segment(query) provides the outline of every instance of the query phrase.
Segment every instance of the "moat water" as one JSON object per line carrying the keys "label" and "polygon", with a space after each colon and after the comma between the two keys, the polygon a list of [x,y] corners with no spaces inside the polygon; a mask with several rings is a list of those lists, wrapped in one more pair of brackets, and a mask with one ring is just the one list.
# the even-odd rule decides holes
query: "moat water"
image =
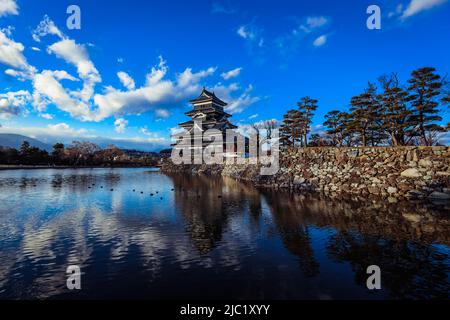
{"label": "moat water", "polygon": [[[450,223],[449,204],[395,203],[365,199],[331,199],[256,189],[230,179],[176,175],[170,176],[148,169],[51,169],[35,170],[0,171],[0,299],[69,299],[73,298],[210,299],[353,299],[450,298]],[[81,290],[68,290],[66,286],[66,269],[70,264],[81,267]],[[377,264],[381,270],[381,290],[368,290],[366,268]]]}

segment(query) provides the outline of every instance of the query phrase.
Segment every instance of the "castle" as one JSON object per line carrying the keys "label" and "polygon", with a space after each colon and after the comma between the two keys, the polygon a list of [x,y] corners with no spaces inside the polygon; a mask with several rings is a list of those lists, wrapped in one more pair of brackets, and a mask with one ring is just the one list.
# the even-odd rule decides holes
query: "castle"
{"label": "castle", "polygon": [[[203,88],[201,94],[196,98],[189,101],[193,108],[184,114],[192,119],[189,120],[178,125],[192,136],[191,150],[195,152],[200,152],[211,143],[208,139],[204,139],[203,135],[195,136],[193,131],[201,133],[213,129],[221,131],[224,150],[227,150],[226,145],[226,131],[238,128],[228,120],[232,115],[224,111],[224,107],[226,107],[227,103],[218,98],[215,93]],[[232,149],[236,151],[236,147]]]}

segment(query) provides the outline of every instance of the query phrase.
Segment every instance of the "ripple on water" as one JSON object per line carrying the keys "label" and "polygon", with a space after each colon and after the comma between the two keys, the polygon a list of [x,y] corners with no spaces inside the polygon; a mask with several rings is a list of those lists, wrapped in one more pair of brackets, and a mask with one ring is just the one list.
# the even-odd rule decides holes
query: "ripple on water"
{"label": "ripple on water", "polygon": [[[442,212],[444,207],[431,207],[410,203],[394,204],[344,200],[334,202],[314,196],[293,196],[289,194],[259,190],[232,180],[208,177],[168,176],[143,169],[82,169],[64,170],[4,171],[0,177],[0,252],[3,258],[0,264],[0,297],[19,298],[65,297],[65,271],[68,264],[79,264],[87,283],[83,294],[87,297],[121,297],[121,290],[132,296],[149,298],[182,295],[189,298],[230,296],[255,298],[266,297],[316,298],[324,292],[330,297],[367,298],[393,297],[438,298],[448,297],[450,227],[450,218]],[[365,265],[374,261],[384,265],[386,282],[382,292],[370,296],[358,279],[364,277]],[[402,286],[409,289],[403,292],[395,285],[397,277],[402,277]],[[418,224],[412,215],[424,217]]]}

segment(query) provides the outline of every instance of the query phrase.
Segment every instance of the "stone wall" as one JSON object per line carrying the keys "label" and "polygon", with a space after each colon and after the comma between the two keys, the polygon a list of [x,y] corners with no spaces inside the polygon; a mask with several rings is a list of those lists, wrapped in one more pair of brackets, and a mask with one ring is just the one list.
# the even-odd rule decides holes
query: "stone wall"
{"label": "stone wall", "polygon": [[279,172],[273,176],[259,176],[259,167],[252,165],[217,165],[175,166],[168,164],[163,167],[163,171],[211,174],[219,174],[241,180],[250,181],[257,186],[276,188],[287,188],[302,191],[314,191],[334,195],[346,193],[362,196],[373,195],[392,199],[405,198],[423,199],[427,198],[439,200],[450,201],[450,147],[368,147],[364,148],[311,148],[286,150],[281,155]]}

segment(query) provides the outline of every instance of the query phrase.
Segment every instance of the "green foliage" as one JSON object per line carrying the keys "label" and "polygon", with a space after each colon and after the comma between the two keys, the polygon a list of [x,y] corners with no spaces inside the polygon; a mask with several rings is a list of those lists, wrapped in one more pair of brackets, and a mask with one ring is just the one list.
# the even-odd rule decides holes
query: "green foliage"
{"label": "green foliage", "polygon": [[350,104],[351,104],[350,111],[351,118],[347,125],[348,129],[358,134],[359,142],[363,147],[368,145],[375,146],[381,143],[384,137],[382,133],[380,121],[381,119],[380,112],[381,114],[381,105],[376,92],[377,89],[374,84],[369,83],[368,87],[365,92],[352,98]]}
{"label": "green foliage", "polygon": [[36,147],[32,147],[28,141],[23,141],[23,142],[18,153],[19,155],[20,163],[23,164],[27,165],[36,164],[42,165],[44,164],[48,164],[49,160],[49,156],[47,152]]}
{"label": "green foliage", "polygon": [[112,145],[104,149],[93,143],[87,142],[74,141],[71,146],[66,148],[62,143],[58,143],[53,146],[53,150],[50,156],[46,151],[31,146],[28,142],[24,141],[19,150],[12,148],[0,148],[0,164],[13,165],[47,165],[52,166],[56,165],[63,166],[90,166],[94,167],[99,166],[155,166],[160,162],[160,157],[158,154],[142,152],[131,150],[128,154],[124,151]]}
{"label": "green foliage", "polygon": [[280,129],[282,146],[330,145],[337,146],[366,146],[389,145],[398,146],[418,144],[430,146],[438,143],[439,133],[450,129],[450,122],[445,128],[438,123],[443,120],[439,114],[441,105],[450,105],[450,92],[444,88],[449,85],[443,81],[434,68],[424,67],[413,71],[406,87],[400,85],[396,74],[379,77],[379,89],[374,83],[370,83],[364,92],[351,98],[349,112],[334,110],[327,113],[323,124],[326,129],[326,137],[320,137],[315,134],[311,136],[312,140],[309,144],[307,138],[311,131],[311,125],[314,112],[317,108],[317,101],[308,97],[302,98],[298,104],[298,110],[289,110],[285,115]]}
{"label": "green foliage", "polygon": [[308,146],[308,141],[307,137],[310,132],[311,128],[312,120],[314,113],[318,106],[318,100],[313,99],[307,96],[300,99],[297,105],[300,113],[300,131],[302,138],[302,146]]}
{"label": "green foliage", "polygon": [[382,122],[381,129],[385,130],[390,137],[392,146],[396,146],[405,145],[409,143],[412,136],[413,136],[412,132],[414,124],[411,119],[412,112],[408,109],[407,104],[408,92],[399,86],[399,83],[396,74],[392,74],[391,76],[384,76],[379,79],[379,81],[383,89],[383,92],[379,94],[379,98],[381,105],[381,118]]}
{"label": "green foliage", "polygon": [[336,110],[332,110],[325,115],[325,119],[324,126],[328,129],[327,132],[331,139],[331,144],[335,146],[342,147],[344,144],[351,145],[351,140],[352,134],[351,134],[349,125],[350,115],[347,113]]}
{"label": "green foliage", "polygon": [[280,135],[281,145],[285,147],[291,147],[295,146],[300,141],[301,133],[301,124],[303,121],[301,114],[298,110],[290,109],[284,116],[282,123],[280,127]]}
{"label": "green foliage", "polygon": [[413,112],[411,116],[411,121],[416,127],[416,133],[420,138],[423,145],[432,145],[431,137],[426,133],[440,128],[434,123],[443,120],[438,114],[439,113],[438,106],[439,106],[438,99],[441,93],[440,90],[442,87],[441,77],[435,73],[435,68],[425,67],[412,72],[412,78],[408,81],[409,85],[408,90],[410,92],[408,100],[413,108]]}
{"label": "green foliage", "polygon": [[307,137],[311,130],[312,119],[317,106],[318,101],[309,97],[304,97],[297,103],[298,109],[291,109],[284,115],[282,123],[280,127],[280,137],[281,145],[285,147],[293,147],[298,145],[303,146],[308,146],[308,141]]}

